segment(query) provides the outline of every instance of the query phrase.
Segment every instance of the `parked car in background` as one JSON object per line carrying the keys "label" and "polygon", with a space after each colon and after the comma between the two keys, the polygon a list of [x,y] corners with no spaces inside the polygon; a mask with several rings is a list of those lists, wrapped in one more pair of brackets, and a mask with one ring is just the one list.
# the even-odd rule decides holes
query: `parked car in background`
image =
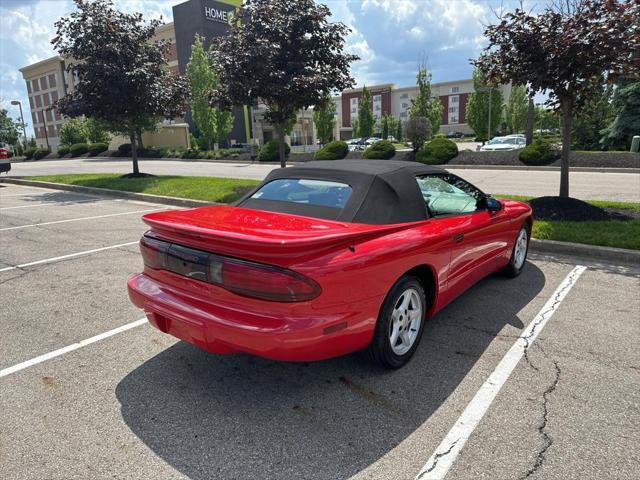
{"label": "parked car in background", "polygon": [[358,138],[354,138],[346,141],[349,151],[362,150],[364,150],[365,146],[365,143],[366,139]]}
{"label": "parked car in background", "polygon": [[387,368],[399,368],[409,361],[419,344],[427,320],[483,277],[498,271],[516,277],[524,267],[533,220],[529,205],[516,201],[494,199],[461,178],[442,169],[418,163],[387,160],[314,161],[294,167],[273,170],[262,183],[233,206],[223,205],[150,213],[142,218],[150,228],[140,240],[144,271],[128,279],[129,299],[145,312],[153,327],[216,354],[246,353],[280,361],[314,361],[363,350],[371,360]]}
{"label": "parked car in background", "polygon": [[10,171],[11,169],[11,164],[8,158],[9,154],[8,156],[9,151],[8,150],[4,148],[0,148],[0,173],[5,173]]}
{"label": "parked car in background", "polygon": [[452,131],[447,134],[447,138],[462,138],[464,137],[464,133],[457,131]]}
{"label": "parked car in background", "polygon": [[526,146],[526,141],[524,137],[514,136],[507,136],[505,137],[495,137],[484,145],[480,147],[479,151],[510,151],[522,149]]}
{"label": "parked car in background", "polygon": [[381,140],[381,137],[377,137],[373,136],[375,137],[370,137],[365,141],[365,145],[368,146],[369,146],[378,141]]}

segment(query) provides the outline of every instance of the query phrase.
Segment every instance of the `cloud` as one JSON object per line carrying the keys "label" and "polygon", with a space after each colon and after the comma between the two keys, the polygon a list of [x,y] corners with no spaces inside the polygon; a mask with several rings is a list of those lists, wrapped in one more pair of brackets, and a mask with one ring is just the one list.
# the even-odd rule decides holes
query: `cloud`
{"label": "cloud", "polygon": [[[513,9],[519,4],[518,0],[319,0],[332,10],[332,20],[345,23],[352,31],[346,40],[346,49],[362,58],[351,65],[351,72],[358,85],[378,83],[397,83],[400,87],[414,84],[418,61],[426,60],[436,82],[466,78],[471,76],[470,58],[476,57],[484,44],[483,32],[485,24],[495,21],[492,9]],[[0,15],[3,20],[0,39],[0,106],[8,109],[15,119],[19,111],[8,103],[16,98],[28,106],[26,86],[17,69],[55,55],[50,42],[55,32],[54,24],[57,19],[71,12],[74,6],[71,0],[0,0]],[[146,18],[161,18],[165,21],[172,21],[172,7],[184,0],[115,0],[116,7],[127,12],[142,12]],[[524,8],[531,8],[534,0],[526,0]]]}

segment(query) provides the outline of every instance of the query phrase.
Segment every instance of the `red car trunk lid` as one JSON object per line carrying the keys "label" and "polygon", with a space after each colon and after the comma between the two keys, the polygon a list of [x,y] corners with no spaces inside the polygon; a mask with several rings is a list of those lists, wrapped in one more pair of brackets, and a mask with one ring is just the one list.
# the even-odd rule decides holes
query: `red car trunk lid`
{"label": "red car trunk lid", "polygon": [[184,210],[179,210],[147,214],[143,218],[155,233],[173,242],[201,249],[256,261],[284,266],[305,257],[310,257],[332,249],[401,230],[422,222],[388,225],[367,225],[342,222],[227,206],[213,206]]}

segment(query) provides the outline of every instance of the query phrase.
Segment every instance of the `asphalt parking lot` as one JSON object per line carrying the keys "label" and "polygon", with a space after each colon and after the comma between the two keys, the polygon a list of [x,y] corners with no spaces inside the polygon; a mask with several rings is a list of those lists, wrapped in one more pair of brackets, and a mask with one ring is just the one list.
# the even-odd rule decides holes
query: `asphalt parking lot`
{"label": "asphalt parking lot", "polygon": [[[143,212],[167,208],[160,205],[102,198],[0,183],[0,476],[7,479],[411,479],[415,478],[480,479],[635,479],[640,468],[640,303],[640,269],[632,267],[596,266],[569,258],[532,257],[521,277],[511,280],[496,276],[483,280],[429,322],[414,360],[402,370],[391,372],[372,367],[358,355],[309,364],[286,364],[244,356],[213,356],[159,332],[142,321],[143,314],[128,302],[126,276],[142,268],[136,242],[145,229],[140,219]],[[497,380],[526,331],[533,332],[523,358],[517,357],[496,391]],[[495,397],[477,394],[493,387]]]}

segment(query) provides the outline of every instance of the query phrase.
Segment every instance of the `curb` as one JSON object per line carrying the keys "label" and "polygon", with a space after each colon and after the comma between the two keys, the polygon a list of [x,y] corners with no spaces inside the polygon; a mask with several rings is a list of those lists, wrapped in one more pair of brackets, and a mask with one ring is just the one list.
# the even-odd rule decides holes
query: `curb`
{"label": "curb", "polygon": [[204,201],[157,195],[142,193],[122,191],[92,187],[88,187],[30,180],[15,178],[0,178],[0,183],[6,183],[68,191],[92,195],[110,197],[129,200],[134,200],[152,203],[181,207],[198,207],[211,205],[215,205],[218,203]]}
{"label": "curb", "polygon": [[623,263],[636,265],[640,265],[640,251],[627,249],[616,248],[556,241],[531,238],[530,243],[531,253],[551,254],[573,256],[578,256],[605,261],[615,264]]}

